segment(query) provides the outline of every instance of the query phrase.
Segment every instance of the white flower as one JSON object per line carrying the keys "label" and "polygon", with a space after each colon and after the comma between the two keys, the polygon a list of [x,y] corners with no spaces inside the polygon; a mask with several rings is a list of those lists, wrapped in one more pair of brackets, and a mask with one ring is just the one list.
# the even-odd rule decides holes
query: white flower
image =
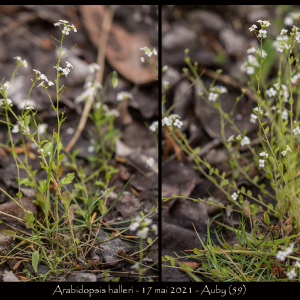
{"label": "white flower", "polygon": [[215,102],[217,99],[219,95],[220,94],[216,93],[210,92],[208,98],[209,101],[211,101]]}
{"label": "white flower", "polygon": [[60,67],[56,68],[58,67],[56,66],[53,67],[55,68],[59,71],[60,71],[64,70]]}
{"label": "white flower", "polygon": [[91,145],[87,148],[87,150],[89,153],[93,153],[94,151],[94,147],[95,146]]}
{"label": "white flower", "polygon": [[38,128],[38,132],[41,136],[42,135],[47,131],[48,125],[49,124],[44,123],[42,124],[40,124]]}
{"label": "white flower", "polygon": [[29,67],[28,66],[28,64],[26,60],[23,60],[22,63],[25,68]]}
{"label": "white flower", "polygon": [[298,261],[296,261],[295,264],[296,267],[300,268],[300,262]]}
{"label": "white flower", "polygon": [[40,78],[41,80],[45,80],[47,78],[46,75],[42,74],[41,73]]}
{"label": "white flower", "polygon": [[286,151],[288,151],[292,152],[291,147],[290,149],[289,145],[287,145]]}
{"label": "white flower", "polygon": [[162,126],[167,125],[167,126],[171,126],[172,124],[172,119],[171,121],[168,117],[164,117],[164,119],[162,121]]}
{"label": "white flower", "polygon": [[250,144],[250,140],[246,135],[241,141],[241,146],[248,145]]}
{"label": "white flower", "polygon": [[255,123],[256,123],[257,117],[258,119],[257,114],[256,116],[253,112],[250,117],[250,122]]}
{"label": "white flower", "polygon": [[165,81],[162,82],[163,84],[164,89],[167,90],[169,88],[170,82],[165,80]]}
{"label": "white flower", "polygon": [[281,116],[283,120],[288,120],[288,117],[289,115],[287,110],[283,110],[285,111],[282,111],[282,115]]}
{"label": "white flower", "polygon": [[4,86],[5,90],[6,89],[10,87],[10,83],[7,81],[6,81],[3,86]]}
{"label": "white flower", "polygon": [[173,124],[173,126],[180,128],[181,128],[181,127],[183,124],[183,122],[178,119],[176,119]]}
{"label": "white flower", "polygon": [[153,47],[152,53],[155,55],[157,55],[157,50],[154,48]]}
{"label": "white flower", "polygon": [[281,153],[284,157],[286,155],[286,151],[282,151]]}
{"label": "white flower", "polygon": [[261,159],[259,159],[259,167],[265,167],[265,160]]}
{"label": "white flower", "polygon": [[[9,104],[12,108],[13,105],[12,100],[9,98],[7,98],[6,102],[8,106]],[[4,99],[3,99],[1,100],[6,100]]]}
{"label": "white flower", "polygon": [[296,274],[295,269],[290,270],[292,271],[286,273],[287,277],[290,279],[292,279],[296,277],[297,276],[297,272]]}
{"label": "white flower", "polygon": [[233,200],[237,200],[238,196],[238,195],[235,191],[231,196],[231,197]]}
{"label": "white flower", "polygon": [[156,121],[152,122],[152,123],[149,127],[150,130],[155,133],[158,127],[158,121]]}
{"label": "white flower", "polygon": [[269,155],[267,152],[263,151],[258,155],[263,156],[265,156],[267,159]]}
{"label": "white flower", "polygon": [[19,56],[17,56],[12,59],[16,59],[17,61],[21,61],[21,57]]}
{"label": "white flower", "polygon": [[51,81],[48,81],[48,86],[51,86],[55,84]]}
{"label": "white flower", "polygon": [[144,57],[140,57],[141,62],[145,63],[143,62],[145,62],[145,58]]}
{"label": "white flower", "polygon": [[58,26],[63,23],[60,22],[56,22],[58,23],[53,23],[54,26]]}
{"label": "white flower", "polygon": [[251,66],[247,66],[246,68],[246,72],[249,76],[250,75],[255,73],[255,68]]}
{"label": "white flower", "polygon": [[149,168],[154,166],[155,162],[155,160],[151,157],[147,160],[146,165],[146,167],[150,167]]}
{"label": "white flower", "polygon": [[142,228],[143,227],[148,226],[152,223],[152,219],[146,217],[146,218],[143,219],[141,223]]}
{"label": "white flower", "polygon": [[44,86],[44,81],[43,81],[36,87]]}
{"label": "white flower", "polygon": [[[24,108],[31,107],[35,108],[36,106],[36,102],[33,100],[27,99],[29,100],[24,100],[18,104],[18,108],[19,110],[23,110]],[[25,105],[26,103],[26,107]]]}
{"label": "white flower", "polygon": [[145,55],[148,55],[146,56],[151,57],[153,53],[154,52],[150,51],[152,50],[147,47],[142,47],[144,48],[140,48],[140,50],[144,51]]}
{"label": "white flower", "polygon": [[231,135],[227,140],[228,144],[229,142],[234,140],[234,135]]}
{"label": "white flower", "polygon": [[279,250],[276,255],[276,259],[279,259],[280,261],[284,261],[286,257],[286,253],[283,251]]}
{"label": "white flower", "polygon": [[155,232],[155,235],[159,234],[158,233],[158,226],[156,224],[152,224],[151,226],[151,230]]}
{"label": "white flower", "polygon": [[130,268],[133,269],[138,270],[139,268],[139,262],[134,263]]}
{"label": "white flower", "polygon": [[292,26],[293,24],[293,18],[290,16],[286,16],[284,20],[284,24],[288,26]]}
{"label": "white flower", "polygon": [[34,69],[33,70],[36,74],[40,74],[42,73],[38,70]]}
{"label": "white flower", "polygon": [[66,69],[62,69],[63,74],[67,77],[67,76],[70,72],[70,69],[68,68],[64,68]]}
{"label": "white flower", "polygon": [[18,133],[19,131],[19,125],[17,124],[15,125],[14,125],[11,131],[13,133]]}
{"label": "white flower", "polygon": [[250,33],[251,32],[256,28],[258,27],[254,24],[249,28]]}
{"label": "white flower", "polygon": [[147,227],[145,227],[137,232],[137,236],[141,238],[142,239],[146,239],[148,234],[149,228]]}
{"label": "white flower", "polygon": [[71,30],[72,28],[74,32],[78,32],[77,31],[76,27],[72,24],[71,26],[70,24]]}
{"label": "white flower", "polygon": [[108,116],[112,116],[119,117],[119,115],[120,115],[118,110],[114,109],[106,111],[106,115]]}
{"label": "white flower", "polygon": [[59,20],[60,22],[65,23],[70,23],[68,21],[64,20]]}
{"label": "white flower", "polygon": [[72,135],[75,131],[75,129],[71,127],[67,128],[66,132],[68,135]]}
{"label": "white flower", "polygon": [[134,231],[135,231],[140,227],[140,223],[138,222],[134,222],[129,226],[129,230]]}
{"label": "white flower", "polygon": [[259,30],[259,32],[258,37],[265,38],[267,37],[267,31],[265,30],[261,30],[263,29]]}
{"label": "white flower", "polygon": [[286,35],[288,31],[287,29],[282,29],[280,33],[280,35]]}
{"label": "white flower", "polygon": [[71,63],[67,62],[66,63],[66,64],[68,68],[71,67],[73,68],[73,65]]}
{"label": "white flower", "polygon": [[272,97],[276,96],[277,92],[272,86],[270,89],[266,90],[266,92],[269,98]]}
{"label": "white flower", "polygon": [[95,63],[90,63],[92,64],[88,65],[89,71],[92,73],[94,73],[98,70],[100,70],[100,66],[99,65]]}
{"label": "white flower", "polygon": [[133,95],[132,94],[128,92],[123,91],[119,93],[118,93],[116,97],[116,100],[119,101],[130,99],[133,99]]}
{"label": "white flower", "polygon": [[297,127],[293,129],[294,136],[295,135],[296,135],[300,134],[300,129],[299,124]]}

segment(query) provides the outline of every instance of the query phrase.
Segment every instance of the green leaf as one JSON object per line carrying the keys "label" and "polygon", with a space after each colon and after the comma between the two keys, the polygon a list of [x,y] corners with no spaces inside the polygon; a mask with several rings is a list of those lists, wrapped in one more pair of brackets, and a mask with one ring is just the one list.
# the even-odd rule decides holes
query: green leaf
{"label": "green leaf", "polygon": [[52,151],[52,142],[48,142],[43,148],[43,152],[45,156],[47,153]]}
{"label": "green leaf", "polygon": [[66,210],[68,210],[70,205],[71,200],[71,196],[69,191],[64,191],[62,194],[62,196],[61,201],[64,206]]}
{"label": "green leaf", "polygon": [[28,211],[28,213],[25,213],[24,218],[27,222],[26,224],[26,228],[30,228],[34,229],[34,223],[35,219],[31,211]]}
{"label": "green leaf", "polygon": [[269,126],[267,126],[264,133],[266,134],[264,135],[267,135],[269,131]]}
{"label": "green leaf", "polygon": [[72,183],[72,182],[75,177],[75,173],[69,173],[66,175],[67,176],[61,179],[61,183],[62,185],[64,184],[68,184]]}
{"label": "green leaf", "polygon": [[38,272],[37,270],[39,259],[39,251],[36,251],[32,253],[32,264],[33,268],[36,273]]}

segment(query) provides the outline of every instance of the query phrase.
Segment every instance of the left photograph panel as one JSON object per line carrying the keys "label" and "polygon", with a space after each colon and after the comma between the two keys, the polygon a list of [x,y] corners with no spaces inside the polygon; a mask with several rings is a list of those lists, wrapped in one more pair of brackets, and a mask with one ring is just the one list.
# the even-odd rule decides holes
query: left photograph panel
{"label": "left photograph panel", "polygon": [[158,60],[158,5],[0,5],[0,12],[0,282],[16,281],[31,282],[153,282],[159,281],[158,192],[158,99],[159,95]]}

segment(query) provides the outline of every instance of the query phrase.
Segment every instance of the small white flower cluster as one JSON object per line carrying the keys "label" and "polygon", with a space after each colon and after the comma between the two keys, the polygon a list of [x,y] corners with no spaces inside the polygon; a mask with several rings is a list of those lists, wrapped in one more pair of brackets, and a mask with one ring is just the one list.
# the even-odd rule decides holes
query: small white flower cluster
{"label": "small white flower cluster", "polygon": [[92,96],[97,93],[97,89],[101,89],[102,87],[102,85],[96,82],[94,86],[92,82],[87,82],[84,87],[85,89],[80,95],[75,98],[75,103],[79,103],[83,101],[90,96]]}
{"label": "small white flower cluster", "polygon": [[241,141],[241,146],[249,145],[250,143],[250,139],[246,136],[245,135]]}
{"label": "small white flower cluster", "polygon": [[14,125],[11,131],[13,133],[18,133],[20,130],[20,128],[24,130],[23,131],[24,133],[29,132],[29,126],[27,126],[25,127],[24,123],[19,121],[16,122],[18,123]]}
{"label": "small white flower cluster", "polygon": [[292,76],[291,81],[292,84],[296,84],[297,82],[300,78],[300,73],[296,73],[296,74]]}
{"label": "small white flower cluster", "polygon": [[90,73],[94,73],[99,70],[100,70],[100,66],[99,65],[95,63],[92,63],[88,65],[88,68]]}
{"label": "small white flower cluster", "polygon": [[150,130],[155,133],[157,131],[158,127],[158,121],[156,121],[152,122],[152,123],[149,127]]}
{"label": "small white flower cluster", "polygon": [[228,92],[227,88],[226,88],[222,86],[215,86],[211,88],[210,87],[208,98],[209,101],[215,102],[221,94],[225,93],[229,93]]}
{"label": "small white flower cluster", "polygon": [[263,60],[264,59],[267,57],[267,53],[266,51],[262,49],[262,52],[260,49],[256,49],[254,46],[252,47],[248,49],[247,48],[247,52],[246,50],[247,54],[257,54],[262,55]]}
{"label": "small white flower cluster", "polygon": [[295,135],[296,135],[300,134],[300,129],[299,124],[297,127],[293,129],[294,136]]}
{"label": "small white flower cluster", "polygon": [[[65,20],[59,20],[58,22],[54,23],[54,26],[59,26],[62,31],[62,34],[65,35],[69,35],[69,33],[71,29],[75,32],[77,32],[77,31],[76,27],[72,24],[73,25],[68,25],[69,22]],[[60,25],[63,25],[63,30],[62,27]]]}
{"label": "small white flower cluster", "polygon": [[155,162],[154,158],[150,157],[147,161],[146,163],[146,167],[148,167],[149,168],[154,166]]}
{"label": "small white flower cluster", "polygon": [[261,168],[265,167],[265,160],[263,159],[259,159],[259,167],[263,167]]}
{"label": "small white flower cluster", "polygon": [[40,87],[41,86],[46,88],[46,90],[49,86],[53,86],[55,84],[52,81],[48,80],[47,76],[43,74],[38,70],[37,69],[33,69],[33,70],[36,74],[38,80],[44,80],[48,83],[48,87],[47,88],[44,84],[44,81],[43,81],[36,87]]}
{"label": "small white flower cluster", "polygon": [[26,110],[31,109],[36,109],[36,102],[33,100],[27,99],[29,100],[25,100],[21,101],[18,105],[18,109],[21,110],[23,110],[25,108]]}
{"label": "small white flower cluster", "polygon": [[284,108],[282,112],[281,116],[283,120],[288,120],[289,115],[288,110]]}
{"label": "small white flower cluster", "polygon": [[280,259],[278,260],[283,261],[287,258],[285,257],[291,254],[292,252],[293,254],[294,245],[295,244],[291,243],[290,246],[289,246],[283,251],[279,250],[276,255],[276,259]]}
{"label": "small white flower cluster", "polygon": [[249,29],[250,32],[255,31],[255,32],[257,35],[257,37],[262,39],[267,37],[267,31],[265,30],[263,30],[271,25],[269,21],[265,21],[259,20],[256,22],[260,23],[261,27],[261,29],[259,30],[256,29],[258,28],[254,23]]}
{"label": "small white flower cluster", "polygon": [[23,65],[26,69],[28,65],[28,64],[26,60],[22,60],[20,56],[17,56],[13,58],[17,60],[17,62],[20,62],[22,66]]}
{"label": "small white flower cluster", "polygon": [[156,224],[152,224],[151,227],[147,227],[152,223],[152,219],[148,218],[145,218],[143,219],[139,216],[135,218],[133,223],[129,226],[129,230],[133,231],[137,231],[135,230],[139,229],[137,232],[137,236],[141,238],[142,239],[146,239],[149,232],[150,231],[154,231],[157,236],[158,231],[158,227]]}
{"label": "small white flower cluster", "polygon": [[285,156],[288,151],[292,152],[291,147],[290,149],[289,145],[287,145],[286,150],[285,150],[280,153],[284,156]]}
{"label": "small white flower cluster", "polygon": [[74,69],[73,68],[73,65],[71,63],[67,62],[66,63],[67,67],[66,68],[62,68],[59,66],[54,66],[55,70],[56,68],[57,70],[63,72],[59,74],[61,75],[59,76],[64,75],[67,77],[67,76],[70,72],[70,68]]}
{"label": "small white flower cluster", "polygon": [[177,114],[173,114],[168,117],[164,117],[162,121],[162,126],[166,125],[168,126],[172,126],[172,125],[178,128],[181,128],[183,124],[183,122],[179,120],[180,118],[181,117]]}
{"label": "small white flower cluster", "polygon": [[[256,68],[260,66],[256,57],[249,53],[254,53],[253,50],[254,49],[257,54],[257,52],[261,53],[262,52],[258,51],[253,47],[247,50],[248,55],[247,58],[247,59],[248,60],[244,61],[240,68],[241,70],[241,71],[245,72],[249,75],[254,74],[255,72],[255,68]],[[265,51],[265,55],[263,52],[263,58],[267,55]]]}
{"label": "small white flower cluster", "polygon": [[231,196],[231,197],[235,202],[237,199],[239,194],[239,190],[238,192],[234,192]]}
{"label": "small white flower cluster", "polygon": [[299,18],[300,14],[299,12],[292,12],[290,13],[286,16],[284,20],[284,24],[287,26],[292,26],[295,20],[296,22]]}
{"label": "small white flower cluster", "polygon": [[[263,159],[259,159],[259,167],[264,168],[262,167],[266,167],[265,166],[266,161]],[[269,154],[266,152],[264,151],[259,154],[260,156],[268,158]]]}
{"label": "small white flower cluster", "polygon": [[3,89],[5,90],[9,88],[10,86],[10,84],[7,80],[0,88],[0,90]]}
{"label": "small white flower cluster", "polygon": [[[143,47],[139,49],[143,51],[144,51],[145,55],[149,57],[149,58],[153,55],[157,55],[157,51],[154,47],[152,51],[151,49],[147,47]],[[139,58],[141,59],[141,62],[145,62],[145,58],[143,57]]]}
{"label": "small white flower cluster", "polygon": [[232,141],[234,141],[235,136],[233,135],[231,135],[227,140],[228,143]]}
{"label": "small white flower cluster", "polygon": [[257,115],[256,115],[253,113],[251,113],[250,118],[250,122],[252,123],[256,123],[257,118],[258,119]]}
{"label": "small white flower cluster", "polygon": [[[292,53],[292,49],[296,42],[300,43],[300,35],[299,28],[295,26],[294,25],[290,34],[290,37],[287,35],[288,31],[287,29],[282,29],[279,36],[276,37],[276,41],[273,42],[273,46],[280,52],[286,51],[287,53],[288,49],[290,53]],[[296,39],[294,39],[294,36],[296,36]]]}
{"label": "small white flower cluster", "polygon": [[129,99],[133,99],[133,95],[132,94],[128,92],[123,91],[119,93],[118,93],[116,97],[117,102],[118,101],[121,101]]}
{"label": "small white flower cluster", "polygon": [[6,105],[10,106],[11,108],[13,105],[12,100],[9,98],[6,99],[8,100],[2,99],[0,99],[0,107]]}
{"label": "small white flower cluster", "polygon": [[[103,104],[102,107],[105,112],[105,115],[108,117],[112,116],[116,117],[120,117],[118,116],[120,115],[118,110],[116,109],[112,109],[110,110],[108,106],[105,104]],[[95,108],[98,109],[100,108],[100,102],[98,102],[95,104]]]}

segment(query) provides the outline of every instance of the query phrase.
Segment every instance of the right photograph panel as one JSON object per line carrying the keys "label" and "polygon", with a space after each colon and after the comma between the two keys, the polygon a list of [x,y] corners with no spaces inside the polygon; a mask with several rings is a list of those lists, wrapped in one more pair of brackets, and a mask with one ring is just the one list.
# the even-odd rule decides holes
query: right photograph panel
{"label": "right photograph panel", "polygon": [[299,281],[300,261],[300,241],[298,237],[300,229],[300,173],[299,169],[300,103],[300,73],[299,69],[300,15],[299,6],[287,5],[171,5],[162,7],[162,206],[162,282],[244,282]]}

